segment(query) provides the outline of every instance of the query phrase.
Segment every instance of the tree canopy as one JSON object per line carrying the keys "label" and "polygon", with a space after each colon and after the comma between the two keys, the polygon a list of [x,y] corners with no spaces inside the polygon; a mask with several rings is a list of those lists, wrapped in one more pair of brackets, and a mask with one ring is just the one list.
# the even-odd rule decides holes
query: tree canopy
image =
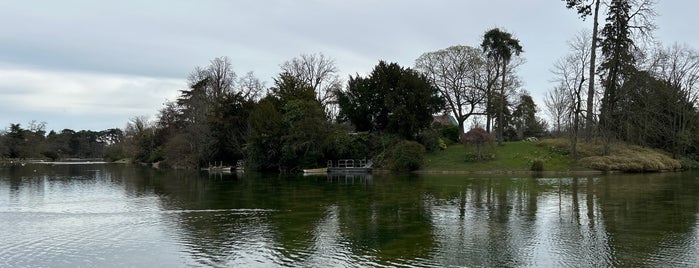
{"label": "tree canopy", "polygon": [[358,131],[376,131],[397,134],[409,140],[415,140],[422,129],[426,128],[432,123],[434,114],[442,110],[443,100],[439,97],[437,88],[423,75],[412,69],[402,67],[395,63],[387,63],[380,60],[368,77],[355,76],[350,78],[346,91],[337,91],[338,103],[340,107],[340,120],[351,122]]}

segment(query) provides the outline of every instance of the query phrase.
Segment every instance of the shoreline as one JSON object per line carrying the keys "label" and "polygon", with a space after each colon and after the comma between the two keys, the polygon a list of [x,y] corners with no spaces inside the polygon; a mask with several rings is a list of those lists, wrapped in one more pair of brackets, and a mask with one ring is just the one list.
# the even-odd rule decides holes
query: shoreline
{"label": "shoreline", "polygon": [[412,172],[418,174],[434,174],[457,175],[600,175],[614,173],[625,173],[618,171],[605,171],[591,170],[569,171],[540,171],[518,170],[492,170],[470,171],[446,170],[420,170]]}

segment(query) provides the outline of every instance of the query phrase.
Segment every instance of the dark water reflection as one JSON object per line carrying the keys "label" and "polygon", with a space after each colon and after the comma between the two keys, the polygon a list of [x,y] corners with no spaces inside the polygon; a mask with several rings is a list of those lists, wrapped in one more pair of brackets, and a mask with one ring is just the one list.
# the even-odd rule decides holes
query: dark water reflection
{"label": "dark water reflection", "polygon": [[0,267],[95,267],[260,266],[306,266],[317,267],[340,266],[460,266],[560,267],[650,266],[699,267],[699,173],[679,173],[548,178],[517,176],[477,177],[470,175],[395,175],[310,177],[252,174],[210,175],[197,173],[158,171],[123,165],[31,165],[21,166],[0,166]]}

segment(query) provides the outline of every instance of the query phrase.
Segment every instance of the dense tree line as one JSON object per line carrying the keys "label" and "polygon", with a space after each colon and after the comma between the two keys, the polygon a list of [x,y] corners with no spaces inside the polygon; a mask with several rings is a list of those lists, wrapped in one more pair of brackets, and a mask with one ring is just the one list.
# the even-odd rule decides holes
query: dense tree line
{"label": "dense tree line", "polygon": [[[188,80],[188,88],[181,91],[178,99],[166,103],[155,120],[150,121],[143,117],[132,118],[125,128],[123,142],[112,146],[112,150],[138,162],[152,163],[156,162],[176,168],[194,168],[222,162],[229,165],[244,162],[249,169],[276,171],[294,171],[326,165],[327,160],[347,158],[374,160],[375,164],[400,169],[413,169],[419,166],[419,158],[405,157],[415,152],[438,150],[446,144],[459,142],[467,116],[453,113],[470,107],[472,115],[486,116],[489,129],[492,122],[507,130],[506,139],[520,139],[526,136],[543,135],[544,125],[536,116],[537,107],[527,93],[518,93],[519,81],[514,71],[523,61],[490,56],[484,50],[463,46],[455,46],[446,50],[446,54],[464,54],[462,58],[450,63],[467,70],[458,71],[453,76],[462,76],[462,86],[452,86],[446,81],[450,79],[437,72],[434,65],[455,60],[438,54],[443,52],[427,53],[417,60],[416,68],[403,67],[395,63],[380,61],[367,76],[358,75],[350,76],[344,88],[339,80],[334,60],[322,54],[301,55],[280,65],[281,70],[270,87],[266,87],[251,72],[241,78],[237,77],[228,58],[223,57],[212,60],[209,66],[195,68]],[[433,116],[446,113],[457,114],[459,127],[434,124]],[[450,98],[468,98],[472,101],[453,104]]]}
{"label": "dense tree line", "polygon": [[21,159],[49,159],[53,160],[71,158],[109,158],[111,153],[111,146],[123,142],[124,133],[119,129],[111,129],[100,131],[94,131],[86,130],[76,131],[69,129],[65,129],[59,132],[51,131],[47,133],[45,129],[46,123],[30,122],[27,128],[23,128],[20,124],[11,124],[4,132],[0,133],[0,157],[4,158]]}
{"label": "dense tree line", "polygon": [[[556,62],[552,71],[558,84],[546,95],[544,104],[552,118],[552,130],[548,133],[548,124],[536,115],[539,110],[532,97],[522,88],[516,69],[525,61],[519,56],[525,50],[513,34],[496,28],[485,31],[480,46],[457,45],[426,53],[418,57],[413,68],[381,61],[366,76],[354,75],[343,85],[333,59],[322,54],[305,54],[282,63],[272,86],[267,87],[251,72],[239,77],[233,70],[231,61],[225,57],[213,59],[207,67],[195,67],[188,79],[188,87],[181,90],[178,98],[165,104],[155,120],[139,117],[132,118],[124,130],[45,132],[43,124],[32,123],[27,130],[13,123],[0,137],[0,156],[15,158],[46,157],[50,158],[83,157],[131,158],[135,162],[153,163],[157,162],[177,168],[194,168],[221,162],[231,164],[244,161],[248,168],[259,170],[294,170],[325,165],[326,160],[342,158],[368,158],[380,165],[416,168],[414,164],[394,163],[397,158],[405,159],[406,153],[436,150],[451,142],[474,142],[473,135],[467,135],[468,124],[479,133],[479,140],[491,140],[486,135],[493,135],[499,142],[549,135],[570,137],[573,156],[580,138],[589,141],[596,138],[604,142],[607,154],[611,143],[621,141],[667,150],[677,157],[699,157],[699,116],[696,103],[699,94],[699,52],[687,46],[677,45],[665,47],[651,41],[655,13],[652,0],[563,0],[566,8],[573,9],[583,19],[592,18],[592,32],[582,31],[570,43],[570,53]],[[434,124],[433,116],[440,114],[454,116],[457,126]]]}
{"label": "dense tree line", "polygon": [[[418,169],[424,152],[438,150],[447,144],[459,142],[465,131],[467,118],[485,117],[487,132],[497,127],[499,140],[512,140],[544,135],[545,125],[536,115],[537,108],[531,97],[521,89],[516,70],[524,61],[518,56],[522,49],[510,33],[494,29],[486,32],[481,48],[460,45],[422,55],[417,60],[414,68],[400,66],[396,63],[380,61],[367,76],[353,75],[343,87],[333,59],[321,54],[305,54],[284,62],[272,86],[267,87],[251,72],[239,78],[227,57],[213,58],[208,66],[195,68],[189,76],[187,89],[181,89],[178,99],[166,102],[154,120],[143,117],[133,117],[122,131],[118,129],[98,132],[64,130],[60,133],[18,130],[19,125],[13,125],[2,138],[1,152],[7,157],[106,157],[111,159],[128,158],[141,163],[154,163],[175,168],[195,168],[221,163],[228,165],[244,162],[248,169],[274,171],[294,171],[326,165],[326,161],[347,158],[373,160],[375,164],[396,169]],[[435,123],[434,116],[443,114],[456,116],[456,126]],[[474,127],[483,123],[474,120]],[[28,146],[41,143],[46,146]]]}

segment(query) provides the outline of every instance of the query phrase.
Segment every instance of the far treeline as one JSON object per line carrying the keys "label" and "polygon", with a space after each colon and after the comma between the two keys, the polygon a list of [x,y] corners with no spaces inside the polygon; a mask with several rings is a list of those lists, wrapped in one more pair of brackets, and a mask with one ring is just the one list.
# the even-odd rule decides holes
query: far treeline
{"label": "far treeline", "polygon": [[[101,154],[111,160],[128,158],[135,162],[154,163],[175,168],[195,168],[217,163],[232,165],[241,161],[250,169],[268,171],[297,171],[304,168],[324,167],[328,159],[370,159],[377,165],[398,170],[419,169],[426,152],[437,151],[460,141],[478,143],[482,140],[512,141],[535,137],[564,137],[569,139],[571,155],[576,158],[576,148],[580,142],[603,141],[605,155],[610,153],[610,144],[620,142],[665,150],[677,158],[699,161],[699,113],[697,106],[699,71],[699,52],[685,45],[664,46],[653,39],[655,11],[651,0],[563,0],[563,6],[574,11],[592,25],[592,31],[582,31],[569,41],[570,51],[553,65],[552,73],[557,85],[546,94],[544,105],[552,120],[550,126],[536,115],[538,109],[531,96],[522,88],[518,68],[525,62],[520,54],[526,50],[512,34],[497,28],[486,31],[479,46],[458,45],[425,53],[417,58],[413,68],[380,61],[368,75],[353,75],[343,84],[333,59],[321,54],[302,55],[280,64],[281,70],[268,88],[251,72],[238,77],[227,57],[214,58],[207,67],[196,67],[188,78],[188,86],[177,99],[166,103],[154,121],[141,117],[132,118],[124,130],[109,130],[92,133],[67,130],[47,135],[41,128],[25,130],[15,123],[0,138],[0,153],[4,157],[63,157]],[[51,141],[59,136],[84,141],[71,143]],[[47,145],[42,147],[27,146],[28,142]]]}

